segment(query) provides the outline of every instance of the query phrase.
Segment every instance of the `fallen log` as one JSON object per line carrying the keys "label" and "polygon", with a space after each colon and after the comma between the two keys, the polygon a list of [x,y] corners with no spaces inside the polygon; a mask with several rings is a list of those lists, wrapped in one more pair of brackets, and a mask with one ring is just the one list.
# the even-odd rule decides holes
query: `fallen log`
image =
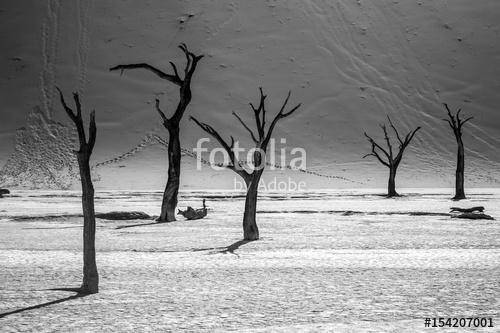
{"label": "fallen log", "polygon": [[207,214],[207,209],[205,203],[205,199],[203,199],[203,208],[197,209],[193,209],[192,207],[188,206],[186,210],[183,211],[179,209],[178,214],[183,216],[188,220],[195,220],[204,218]]}
{"label": "fallen log", "polygon": [[2,198],[4,194],[10,194],[10,191],[7,189],[0,189],[0,198]]}
{"label": "fallen log", "polygon": [[480,219],[487,220],[495,220],[492,216],[482,213],[462,213],[462,214],[454,216],[451,217],[454,218],[467,219],[480,220]]}
{"label": "fallen log", "polygon": [[450,212],[454,212],[467,213],[480,212],[481,214],[484,210],[484,207],[482,206],[477,206],[470,208],[466,208],[452,207],[450,208]]}

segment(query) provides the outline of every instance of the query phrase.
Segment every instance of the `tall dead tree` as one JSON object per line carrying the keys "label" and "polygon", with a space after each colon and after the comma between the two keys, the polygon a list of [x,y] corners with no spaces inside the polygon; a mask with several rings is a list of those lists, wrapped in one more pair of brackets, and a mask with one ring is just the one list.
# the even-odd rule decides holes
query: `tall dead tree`
{"label": "tall dead tree", "polygon": [[453,115],[451,111],[446,103],[444,103],[449,119],[444,119],[449,125],[453,131],[458,146],[457,153],[457,163],[456,172],[455,191],[455,195],[452,200],[457,200],[466,199],[464,188],[464,167],[465,163],[464,146],[462,139],[462,126],[467,122],[474,118],[473,117],[469,117],[463,121],[460,117],[461,108]]}
{"label": "tall dead tree", "polygon": [[204,55],[197,56],[188,50],[186,44],[180,44],[179,47],[184,53],[186,58],[186,64],[184,70],[184,78],[181,78],[176,66],[173,62],[169,62],[173,70],[173,74],[168,74],[146,63],[126,64],[120,65],[110,68],[110,71],[120,70],[122,74],[124,70],[137,69],[144,69],[152,72],[162,79],[172,83],[179,87],[180,99],[173,115],[169,119],[160,108],[160,102],[156,98],[156,109],[162,118],[163,124],[169,133],[168,154],[168,178],[162,201],[161,212],[157,221],[162,222],[168,222],[175,221],[175,211],[178,200],[178,193],[180,181],[181,149],[179,133],[179,125],[187,107],[192,99],[191,84],[192,77],[199,61]]}
{"label": "tall dead tree", "polygon": [[[396,190],[395,179],[397,171],[405,150],[410,143],[417,131],[421,129],[421,127],[417,127],[414,131],[410,131],[403,139],[389,117],[387,117],[390,126],[396,135],[399,145],[399,149],[396,155],[393,148],[385,123],[380,125],[384,133],[384,138],[386,142],[387,148],[384,148],[379,144],[364,131],[365,136],[371,144],[372,148],[372,152],[363,157],[373,156],[377,158],[379,162],[389,168],[388,197],[392,197],[399,196]],[[381,156],[380,152],[384,155],[385,159]]]}
{"label": "tall dead tree", "polygon": [[58,87],[61,103],[70,119],[72,120],[76,127],[80,145],[79,150],[75,152],[77,156],[80,174],[82,190],[82,205],[84,218],[83,237],[83,282],[78,293],[85,294],[91,294],[98,293],[98,288],[99,278],[96,264],[95,245],[95,232],[96,228],[94,204],[94,190],[92,182],[89,162],[96,140],[96,135],[95,110],[90,113],[90,122],[88,134],[89,137],[87,142],[82,116],[80,99],[78,93],[73,93],[73,96],[76,108],[76,113],[67,105],[61,91]]}
{"label": "tall dead tree", "polygon": [[272,133],[278,121],[291,115],[299,108],[301,104],[299,104],[287,111],[285,109],[290,98],[291,92],[289,92],[279,111],[270,124],[266,133],[266,113],[265,100],[267,96],[263,94],[262,88],[259,88],[260,94],[260,101],[257,108],[251,102],[250,105],[254,113],[257,130],[257,134],[247,125],[239,115],[233,112],[234,115],[249,134],[255,145],[251,163],[253,166],[253,171],[246,170],[233,151],[235,140],[231,135],[231,144],[224,140],[218,132],[214,128],[207,124],[199,121],[193,117],[189,117],[206,132],[216,139],[228,154],[230,161],[226,167],[232,170],[242,177],[245,182],[247,190],[243,220],[243,226],[244,240],[252,241],[259,239],[259,232],[256,221],[256,209],[259,183],[265,166],[265,156]]}

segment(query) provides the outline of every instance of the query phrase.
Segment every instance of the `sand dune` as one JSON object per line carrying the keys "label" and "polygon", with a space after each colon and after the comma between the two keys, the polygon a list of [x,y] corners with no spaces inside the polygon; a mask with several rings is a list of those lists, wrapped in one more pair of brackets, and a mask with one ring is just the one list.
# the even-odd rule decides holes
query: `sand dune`
{"label": "sand dune", "polygon": [[[498,41],[500,4],[493,0],[476,3],[464,0],[448,2],[408,1],[220,1],[216,3],[200,1],[167,2],[155,0],[144,3],[80,1],[72,3],[50,0],[18,3],[10,0],[2,3],[0,14],[5,54],[0,63],[2,116],[0,127],[0,162],[3,184],[23,185],[8,175],[19,173],[20,153],[27,150],[24,142],[14,142],[15,131],[24,126],[23,138],[36,137],[27,124],[28,114],[38,105],[49,121],[68,124],[55,96],[54,84],[60,86],[67,92],[78,91],[83,95],[84,109],[97,109],[99,136],[94,158],[95,163],[112,160],[132,150],[150,133],[166,136],[151,102],[158,96],[167,112],[175,106],[178,91],[146,72],[109,73],[108,67],[125,62],[148,62],[168,71],[170,59],[180,64],[184,60],[176,45],[183,40],[195,51],[206,55],[195,75],[193,103],[187,112],[248,143],[247,134],[230,114],[235,109],[245,119],[252,120],[247,102],[258,99],[258,86],[263,86],[269,96],[269,112],[276,112],[287,91],[292,89],[292,101],[304,103],[300,112],[280,124],[274,135],[287,138],[287,148],[304,147],[308,154],[308,167],[320,173],[357,180],[362,187],[380,187],[385,183],[386,170],[374,161],[360,159],[370,149],[361,134],[364,130],[380,138],[379,124],[389,114],[405,132],[421,124],[423,129],[408,152],[398,175],[401,186],[453,186],[455,142],[443,119],[445,115],[441,103],[446,101],[454,108],[463,107],[464,113],[476,117],[464,131],[467,154],[467,185],[472,186],[498,186],[500,180],[498,94],[500,73]],[[165,180],[166,155],[156,147],[147,147],[142,151],[95,171],[101,188],[162,188]],[[232,175],[205,169],[197,171],[191,158],[184,158],[184,188],[232,187]],[[337,179],[329,180],[292,172],[291,177],[305,180],[310,187],[353,187],[350,183]],[[186,118],[182,125],[182,146],[191,150],[202,133]],[[47,176],[34,173],[23,178],[27,186],[46,187]],[[35,159],[31,162],[38,168],[48,161]],[[268,175],[288,177],[287,172]]]}

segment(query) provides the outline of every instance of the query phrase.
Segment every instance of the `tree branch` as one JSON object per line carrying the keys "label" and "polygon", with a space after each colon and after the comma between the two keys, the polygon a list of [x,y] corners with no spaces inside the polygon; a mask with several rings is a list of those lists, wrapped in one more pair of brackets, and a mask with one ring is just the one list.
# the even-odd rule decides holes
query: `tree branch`
{"label": "tree branch", "polygon": [[[390,166],[390,157],[386,150],[384,149],[379,145],[365,132],[364,133],[365,136],[371,144],[372,146],[372,153],[368,154],[363,157],[364,158],[368,156],[374,156],[384,165],[388,167]],[[388,159],[389,162],[384,161],[380,156],[376,150],[377,148],[385,154]]]}
{"label": "tree branch", "polygon": [[386,127],[383,123],[382,125],[380,125],[384,133],[384,138],[388,147],[389,153],[389,160],[392,161],[393,157],[393,151],[389,136],[388,135]]}
{"label": "tree branch", "polygon": [[452,130],[455,132],[455,128],[453,126],[452,122],[448,119],[442,119],[442,120],[447,122]]}
{"label": "tree branch", "polygon": [[90,154],[95,146],[96,136],[96,132],[97,132],[95,120],[95,109],[90,113],[89,134],[89,139],[87,143],[86,136],[82,116],[82,109],[80,99],[78,93],[74,92],[73,95],[74,100],[77,111],[76,113],[68,106],[66,102],[63,93],[57,86],[56,88],[59,93],[60,100],[63,107],[69,117],[73,122],[76,127],[78,134],[80,146],[80,150],[78,152],[80,153],[88,150]]}
{"label": "tree branch", "polygon": [[125,70],[136,69],[143,69],[151,71],[159,77],[163,79],[171,82],[179,86],[182,86],[183,82],[179,76],[178,75],[174,75],[168,74],[146,63],[137,63],[135,64],[128,64],[118,65],[113,67],[109,69],[111,71],[120,70],[122,75]]}
{"label": "tree branch", "polygon": [[78,133],[81,146],[83,146],[83,144],[87,144],[86,134],[84,129],[82,115],[81,104],[78,93],[74,91],[73,96],[77,111],[76,112],[76,116],[74,120],[77,130]]}
{"label": "tree branch", "polygon": [[280,118],[285,118],[289,116],[294,113],[297,109],[301,107],[301,103],[298,104],[289,111],[285,113],[281,114]]}
{"label": "tree branch", "polygon": [[258,141],[255,136],[253,132],[243,121],[236,112],[233,111],[232,113],[240,122],[245,129],[250,133],[251,137],[254,142],[254,143],[258,144]]}
{"label": "tree branch", "polygon": [[244,178],[246,181],[251,174],[241,167],[239,162],[236,158],[233,151],[234,145],[234,139],[231,135],[231,144],[228,144],[213,127],[205,123],[198,121],[195,117],[191,116],[190,119],[194,121],[200,128],[213,137],[218,141],[221,146],[225,149],[228,154],[230,158],[231,164],[226,166],[227,168],[232,170],[238,174],[243,178]]}
{"label": "tree branch", "polygon": [[[265,100],[267,96],[263,94],[263,92],[262,87],[259,87],[260,97],[259,105],[258,108],[254,108],[256,107],[251,103],[249,103],[254,112],[255,119],[260,141],[261,139],[262,141],[265,135],[265,128],[264,130],[265,122],[265,112],[266,114],[265,105]],[[261,118],[262,116],[262,120],[261,122]]]}
{"label": "tree branch", "polygon": [[453,130],[457,140],[461,137],[462,134],[461,129],[464,124],[472,119],[474,118],[472,117],[468,117],[468,118],[464,120],[460,119],[460,112],[462,111],[461,107],[456,113],[454,117],[451,112],[451,111],[446,103],[443,103],[447,111],[448,117],[450,118],[451,122],[447,120],[448,123]]}
{"label": "tree branch", "polygon": [[475,117],[470,116],[472,117],[469,117],[463,121],[460,122],[460,128],[467,122],[473,119]]}
{"label": "tree branch", "polygon": [[411,141],[417,132],[418,131],[422,128],[420,126],[416,128],[416,129],[409,133],[408,134],[405,138],[404,145],[405,147],[408,146]]}
{"label": "tree branch", "polygon": [[300,108],[301,104],[301,103],[298,104],[289,111],[288,112],[284,112],[286,106],[290,97],[291,93],[291,91],[289,91],[285,100],[280,110],[273,120],[270,125],[266,136],[264,142],[263,147],[264,145],[264,149],[267,148],[267,145],[270,140],[273,131],[275,126],[279,120],[287,117],[294,113],[294,112]]}
{"label": "tree branch", "polygon": [[259,87],[259,89],[261,97],[261,98],[265,99],[262,101],[261,118],[262,116],[261,124],[263,134],[265,132],[266,116],[266,111],[264,103],[264,101],[267,96],[266,97],[263,93],[262,87]]}
{"label": "tree branch", "polygon": [[170,64],[174,72],[174,76],[178,78],[181,82],[182,80],[180,78],[176,65],[171,61],[169,61]]}
{"label": "tree branch", "polygon": [[404,143],[401,147],[395,159],[394,158],[394,162],[397,166],[401,162],[402,158],[403,155],[405,150],[410,143],[417,132],[418,131],[422,128],[419,126],[414,130],[408,133],[405,138]]}
{"label": "tree branch", "polygon": [[[447,103],[443,103],[447,111],[448,116],[451,121],[451,125],[454,130],[457,128],[457,125],[455,117],[451,112],[451,111]],[[457,115],[458,117],[458,112]]]}
{"label": "tree branch", "polygon": [[95,110],[93,110],[90,114],[89,134],[89,139],[88,144],[90,151],[91,152],[92,152],[95,145],[96,139],[96,134],[97,132],[95,118]]}
{"label": "tree branch", "polygon": [[388,115],[387,116],[388,120],[391,127],[395,133],[399,142],[400,142],[400,146],[401,144],[402,146],[403,142],[400,136],[398,131],[393,124],[392,121]]}
{"label": "tree branch", "polygon": [[365,131],[364,134],[366,138],[367,138],[370,143],[383,152],[385,156],[389,159],[390,157],[389,153],[382,147],[378,144],[377,144],[375,140],[369,136]]}
{"label": "tree branch", "polygon": [[186,44],[182,43],[179,46],[180,49],[184,52],[186,59],[185,73],[186,77],[188,75],[192,60],[191,54],[190,53],[187,48]]}
{"label": "tree branch", "polygon": [[78,118],[81,118],[81,103],[79,97],[79,95],[76,91],[75,93],[74,91],[73,96],[75,103],[77,112],[76,114]]}
{"label": "tree branch", "polygon": [[157,111],[160,115],[163,121],[164,126],[168,128],[170,128],[170,121],[166,116],[164,112],[160,109],[160,102],[158,98],[156,98],[155,101],[155,107]]}
{"label": "tree branch", "polygon": [[185,43],[180,43],[179,48],[184,52],[187,62],[185,68],[185,80],[189,81],[191,77],[195,70],[197,64],[199,60],[201,60],[204,56],[205,55],[201,55],[197,56],[193,53],[189,51]]}
{"label": "tree branch", "polygon": [[66,112],[72,121],[76,123],[76,115],[72,109],[68,107],[68,106],[65,101],[63,94],[59,87],[56,87],[57,91],[58,91],[61,103]]}

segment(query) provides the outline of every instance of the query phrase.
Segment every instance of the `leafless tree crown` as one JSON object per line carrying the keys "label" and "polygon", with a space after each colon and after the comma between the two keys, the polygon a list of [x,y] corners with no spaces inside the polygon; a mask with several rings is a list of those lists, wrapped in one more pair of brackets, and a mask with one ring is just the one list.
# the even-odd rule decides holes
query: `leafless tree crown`
{"label": "leafless tree crown", "polygon": [[462,126],[467,122],[473,119],[473,117],[469,117],[464,120],[460,118],[460,113],[462,110],[460,107],[455,114],[456,115],[453,115],[447,103],[443,103],[447,111],[448,117],[450,119],[442,119],[447,122],[453,131],[456,137],[459,138],[462,136]]}
{"label": "leafless tree crown", "polygon": [[388,120],[390,126],[394,132],[398,141],[399,149],[397,153],[394,152],[392,143],[390,138],[388,134],[387,128],[385,124],[380,125],[384,133],[384,137],[386,144],[387,148],[384,148],[365,132],[363,133],[367,139],[371,144],[371,153],[368,154],[362,157],[374,156],[384,165],[388,167],[395,166],[399,165],[405,150],[415,135],[417,131],[421,129],[420,125],[415,130],[411,131],[403,138],[393,123],[389,116],[387,116]]}
{"label": "leafless tree crown", "polygon": [[172,128],[172,124],[178,124],[183,115],[187,105],[191,98],[190,85],[192,77],[196,69],[198,63],[205,55],[196,55],[187,49],[186,44],[182,43],[178,46],[183,52],[185,54],[186,62],[184,69],[184,76],[182,79],[176,66],[171,60],[169,62],[172,68],[173,73],[169,74],[153,66],[146,63],[125,64],[112,67],[110,71],[120,70],[122,75],[125,70],[136,69],[144,69],[152,72],[162,79],[171,82],[180,87],[180,91],[181,99],[175,112],[171,118],[167,118],[164,112],[160,108],[160,103],[158,99],[156,99],[155,107],[162,119],[163,123],[166,128]]}
{"label": "leafless tree crown", "polygon": [[[262,88],[259,88],[260,96],[260,100],[257,107],[252,103],[249,104],[254,114],[257,132],[255,133],[235,111],[233,114],[249,134],[258,149],[262,150],[265,154],[274,129],[278,121],[291,115],[302,105],[300,103],[286,111],[286,108],[292,93],[289,91],[279,111],[266,128],[266,112],[267,112],[265,103],[267,95],[264,95]],[[223,139],[221,135],[211,126],[205,123],[199,121],[194,117],[189,117],[206,132],[217,140],[227,152],[230,158],[230,163],[227,167],[245,178],[249,177],[252,174],[240,167],[241,163],[237,159],[233,151],[235,139],[230,135],[231,142],[230,143]]]}
{"label": "leafless tree crown", "polygon": [[73,97],[75,104],[76,108],[76,112],[69,107],[66,102],[63,95],[62,91],[57,87],[56,88],[59,93],[61,103],[69,117],[74,123],[77,129],[80,145],[80,150],[76,153],[81,153],[86,151],[91,154],[95,145],[96,136],[95,109],[90,113],[89,136],[88,142],[87,140],[83,123],[81,105],[80,99],[78,93],[73,93]]}

